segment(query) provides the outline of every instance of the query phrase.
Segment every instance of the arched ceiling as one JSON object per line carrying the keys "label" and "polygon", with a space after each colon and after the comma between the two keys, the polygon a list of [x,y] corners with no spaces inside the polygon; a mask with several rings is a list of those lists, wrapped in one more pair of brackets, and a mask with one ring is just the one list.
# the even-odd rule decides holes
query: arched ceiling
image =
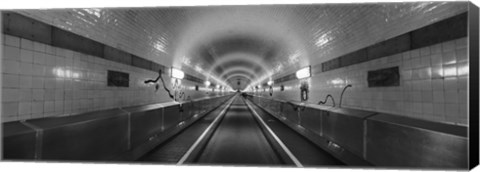
{"label": "arched ceiling", "polygon": [[258,75],[255,73],[256,69],[252,69],[248,67],[244,66],[236,66],[232,67],[227,69],[228,70],[222,71],[222,73],[218,78],[222,79],[226,79],[228,77],[233,74],[240,73],[247,75],[251,78],[256,78]]}
{"label": "arched ceiling", "polygon": [[237,80],[255,84],[292,71],[307,65],[314,65],[358,49],[463,12],[467,10],[467,2],[413,2],[415,3],[338,4],[292,5],[223,6],[197,7],[151,8],[70,9],[52,10],[24,10],[20,13],[120,49],[167,66],[179,68],[192,75],[238,88]]}
{"label": "arched ceiling", "polygon": [[236,73],[238,74],[234,74],[230,75],[225,79],[230,86],[235,90],[241,90],[245,88],[250,84],[253,79],[254,78],[250,78],[250,76],[240,73]]}

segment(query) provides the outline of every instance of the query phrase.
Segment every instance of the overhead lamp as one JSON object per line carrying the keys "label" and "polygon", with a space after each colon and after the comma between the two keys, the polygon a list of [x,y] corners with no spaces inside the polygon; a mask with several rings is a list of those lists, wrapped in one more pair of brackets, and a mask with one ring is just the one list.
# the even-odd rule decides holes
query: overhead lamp
{"label": "overhead lamp", "polygon": [[273,80],[272,82],[271,80],[266,83],[270,86],[274,85],[273,84]]}
{"label": "overhead lamp", "polygon": [[216,85],[216,89],[219,89],[220,87],[220,85]]}
{"label": "overhead lamp", "polygon": [[300,79],[306,78],[311,76],[311,67],[309,66],[306,67],[301,69],[296,72],[296,76],[299,80]]}
{"label": "overhead lamp", "polygon": [[206,87],[210,86],[211,82],[209,81],[205,81],[205,83],[204,83]]}
{"label": "overhead lamp", "polygon": [[53,74],[57,76],[57,77],[64,78],[79,78],[80,76],[81,75],[77,72],[72,71],[68,69],[58,68],[54,68],[53,70]]}
{"label": "overhead lamp", "polygon": [[185,75],[184,72],[178,69],[172,67],[171,70],[171,76],[174,78],[183,79]]}

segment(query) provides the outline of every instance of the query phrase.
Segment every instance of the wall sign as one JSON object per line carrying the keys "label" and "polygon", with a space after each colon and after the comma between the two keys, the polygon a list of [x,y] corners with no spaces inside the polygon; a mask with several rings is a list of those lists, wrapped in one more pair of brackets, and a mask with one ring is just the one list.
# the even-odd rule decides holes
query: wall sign
{"label": "wall sign", "polygon": [[368,83],[368,87],[382,87],[399,86],[400,84],[400,79],[399,68],[397,65],[396,67],[386,68],[372,71],[368,71],[368,78],[367,76]]}
{"label": "wall sign", "polygon": [[129,74],[127,73],[116,71],[112,71],[108,70],[107,75],[107,86],[120,87],[129,87]]}

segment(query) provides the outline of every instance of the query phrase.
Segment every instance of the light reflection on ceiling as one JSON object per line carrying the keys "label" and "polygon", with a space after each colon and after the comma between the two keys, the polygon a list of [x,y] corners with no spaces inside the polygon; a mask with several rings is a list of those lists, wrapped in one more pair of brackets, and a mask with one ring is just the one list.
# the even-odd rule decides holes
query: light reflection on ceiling
{"label": "light reflection on ceiling", "polygon": [[[317,64],[375,43],[463,12],[467,10],[467,2],[414,2],[412,3],[379,3],[345,4],[289,5],[233,6],[146,8],[108,8],[37,10],[21,10],[20,13],[36,19],[73,32],[161,64],[178,68],[189,74],[223,85],[229,82],[222,79],[239,74],[247,69],[256,74],[247,80],[253,85],[257,85],[305,66]],[[227,68],[243,68],[244,70],[232,71]]]}
{"label": "light reflection on ceiling", "polygon": [[253,79],[257,77],[257,74],[253,71],[255,70],[250,70],[247,68],[239,66],[235,67],[233,67],[229,68],[222,73],[219,77],[219,78],[223,78],[222,79],[236,73],[244,73],[249,75],[251,79]]}

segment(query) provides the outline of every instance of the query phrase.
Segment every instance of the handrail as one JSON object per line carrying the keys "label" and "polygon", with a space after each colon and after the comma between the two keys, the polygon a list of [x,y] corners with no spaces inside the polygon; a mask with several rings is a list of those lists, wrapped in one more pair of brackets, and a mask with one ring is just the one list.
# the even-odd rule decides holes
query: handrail
{"label": "handrail", "polygon": [[337,107],[341,108],[342,101],[343,97],[343,95],[345,91],[348,87],[353,87],[351,86],[353,85],[349,84],[345,86],[341,94],[340,99],[339,106]]}
{"label": "handrail", "polygon": [[[162,77],[162,70],[159,70],[158,73],[159,74],[157,78],[154,80],[151,79],[149,80],[144,81],[145,84],[152,83],[157,83],[159,79],[160,79],[166,92],[167,92],[170,98],[175,100],[175,98],[171,93],[171,92],[166,86],[164,81]],[[158,85],[156,85],[155,89],[158,90]]]}
{"label": "handrail", "polygon": [[328,98],[329,97],[330,97],[333,103],[333,107],[335,107],[335,102],[333,96],[332,97],[329,93],[325,98],[325,100],[323,101],[319,101],[318,104],[325,104],[327,102]]}

